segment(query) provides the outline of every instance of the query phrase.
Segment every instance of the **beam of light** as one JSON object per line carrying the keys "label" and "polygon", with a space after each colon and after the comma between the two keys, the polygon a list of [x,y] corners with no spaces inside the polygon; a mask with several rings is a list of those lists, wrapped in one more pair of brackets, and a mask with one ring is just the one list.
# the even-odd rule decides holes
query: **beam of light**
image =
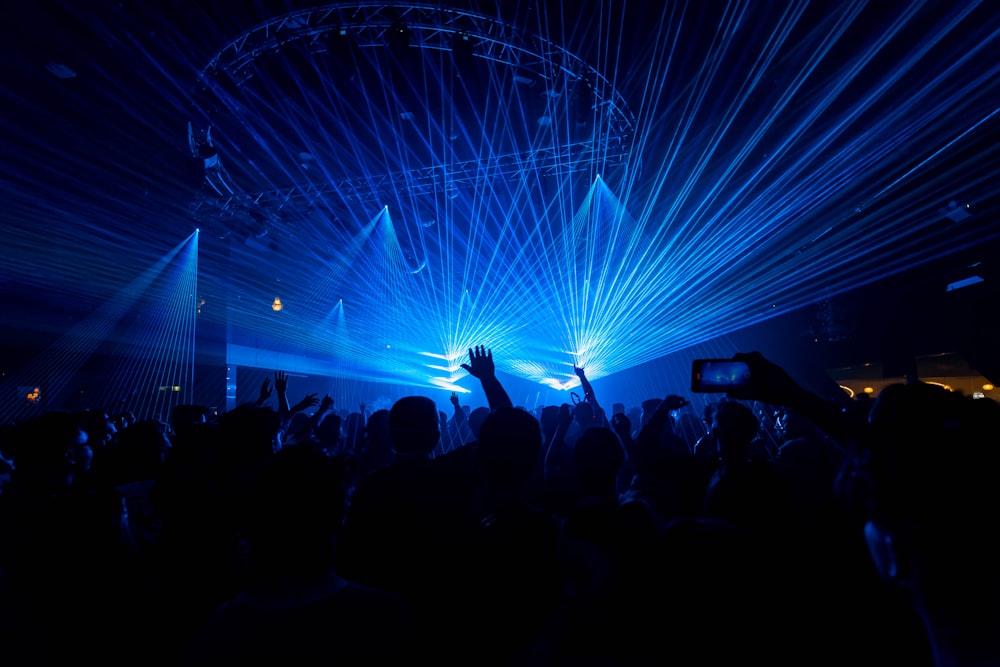
{"label": "beam of light", "polygon": [[[131,334],[122,327],[163,277],[172,274],[171,266],[179,261],[190,266],[192,261],[190,248],[196,248],[193,234],[169,251],[94,312],[69,329],[42,353],[3,381],[1,390],[3,414],[18,419],[29,416],[36,410],[11,388],[20,384],[37,383],[43,379],[45,407],[71,405],[81,408],[110,409],[121,404],[122,384],[130,389],[135,387],[128,366],[147,362],[159,356],[153,347],[145,346],[134,356],[114,354],[112,348],[134,345]],[[79,373],[96,359],[119,365],[105,387],[91,392],[94,378],[80,377]],[[193,297],[189,300],[190,310],[194,311],[195,303]],[[182,287],[196,293],[189,282]],[[193,331],[186,344],[193,346]],[[75,382],[84,389],[70,385]],[[115,396],[107,392],[118,392]]]}
{"label": "beam of light", "polygon": [[196,311],[198,251],[197,234],[185,240],[181,250],[140,296],[128,318],[105,344],[107,360],[105,370],[110,380],[101,392],[89,397],[93,407],[133,413],[142,419],[168,420],[173,407],[180,403],[191,401],[193,378]]}
{"label": "beam of light", "polygon": [[[579,385],[572,365],[582,366],[592,380],[623,373],[814,302],[817,294],[840,294],[1000,236],[991,219],[1000,175],[998,120],[1000,17],[985,3],[905,3],[887,9],[854,0],[822,8],[803,3],[771,5],[733,0],[707,10],[696,3],[622,7],[599,1],[588,15],[542,11],[510,20],[426,5],[394,7],[414,28],[414,40],[401,57],[381,45],[386,4],[330,5],[356,41],[347,54],[323,43],[324,18],[302,9],[281,28],[296,34],[280,48],[267,41],[243,50],[236,34],[206,69],[205,60],[220,44],[182,26],[166,26],[159,46],[109,26],[100,32],[155,77],[153,100],[132,94],[109,77],[102,90],[138,128],[170,136],[190,121],[209,127],[233,193],[223,199],[202,187],[193,198],[201,231],[197,286],[210,303],[198,324],[228,331],[227,363],[328,375],[338,382],[394,383],[434,390],[477,389],[460,368],[475,344],[492,348],[499,372],[544,386],[546,395],[561,397]],[[2,174],[10,192],[22,192],[3,213],[12,270],[29,285],[72,302],[80,296],[102,302],[160,256],[155,237],[175,228],[188,211],[135,204],[141,191],[160,201],[177,201],[175,184],[159,183],[137,163],[126,181],[117,165],[129,152],[90,142],[87,153],[58,145],[85,141],[55,129],[55,139],[29,133],[4,142],[14,159]],[[165,293],[159,310],[135,321],[134,363],[118,378],[123,387],[186,365],[184,311]],[[489,26],[461,71],[442,37],[454,23],[427,24],[443,16]],[[135,197],[93,198],[79,175],[86,171]],[[5,102],[60,127],[52,111],[5,91]],[[190,92],[192,70],[220,76],[207,82],[213,105]],[[42,248],[35,227],[69,219],[74,222]],[[961,226],[939,212],[950,201],[973,202]],[[173,356],[141,360],[139,351],[162,344]],[[595,99],[587,102],[580,74],[596,77]],[[107,257],[125,245],[130,257],[118,268]],[[154,322],[173,322],[174,338],[162,338]],[[277,294],[286,306],[280,314],[268,307]],[[364,26],[349,24],[355,12],[371,20]]]}

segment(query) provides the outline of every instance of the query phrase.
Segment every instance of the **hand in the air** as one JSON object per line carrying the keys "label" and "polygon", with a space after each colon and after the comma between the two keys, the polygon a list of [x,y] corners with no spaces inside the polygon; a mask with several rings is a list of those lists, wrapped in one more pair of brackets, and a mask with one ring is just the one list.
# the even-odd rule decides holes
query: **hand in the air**
{"label": "hand in the air", "polygon": [[491,349],[486,349],[484,346],[480,345],[469,350],[469,354],[470,360],[469,364],[462,364],[461,367],[466,370],[469,374],[481,380],[490,378],[495,376],[495,367]]}

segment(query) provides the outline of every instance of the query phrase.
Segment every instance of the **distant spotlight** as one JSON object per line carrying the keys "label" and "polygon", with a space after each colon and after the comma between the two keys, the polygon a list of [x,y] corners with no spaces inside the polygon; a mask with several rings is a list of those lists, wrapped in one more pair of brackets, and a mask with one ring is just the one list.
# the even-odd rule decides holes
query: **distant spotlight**
{"label": "distant spotlight", "polygon": [[406,48],[410,46],[412,36],[412,32],[407,25],[399,21],[395,21],[390,27],[386,35],[386,40],[390,48],[398,51]]}
{"label": "distant spotlight", "polygon": [[195,231],[196,234],[200,234],[200,228],[196,228]]}
{"label": "distant spotlight", "polygon": [[870,394],[874,393],[874,388],[869,386],[867,386],[863,388],[863,392],[866,394]]}
{"label": "distant spotlight", "polygon": [[275,297],[271,305],[272,310],[276,312],[283,310],[283,305],[279,297]]}
{"label": "distant spotlight", "polygon": [[991,391],[995,388],[993,384],[989,383],[987,383],[982,386],[983,391]]}

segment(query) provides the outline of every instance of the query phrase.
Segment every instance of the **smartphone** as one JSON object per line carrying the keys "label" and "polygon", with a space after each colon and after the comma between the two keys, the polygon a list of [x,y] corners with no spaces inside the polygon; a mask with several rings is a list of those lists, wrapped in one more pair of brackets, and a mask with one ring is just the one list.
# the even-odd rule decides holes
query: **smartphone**
{"label": "smartphone", "polygon": [[692,364],[692,370],[691,391],[700,393],[717,392],[725,392],[750,386],[751,378],[750,368],[746,362],[729,359],[695,359]]}

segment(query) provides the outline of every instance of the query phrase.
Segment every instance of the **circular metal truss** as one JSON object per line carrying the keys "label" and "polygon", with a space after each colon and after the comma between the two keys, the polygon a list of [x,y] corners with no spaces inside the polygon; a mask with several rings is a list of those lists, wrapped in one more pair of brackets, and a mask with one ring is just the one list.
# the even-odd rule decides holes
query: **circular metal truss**
{"label": "circular metal truss", "polygon": [[580,171],[600,160],[607,164],[622,163],[628,155],[636,121],[625,100],[608,78],[575,54],[537,34],[504,21],[472,12],[426,4],[355,3],[333,4],[288,13],[253,28],[224,46],[200,72],[195,90],[195,99],[226,78],[239,88],[255,76],[254,60],[294,44],[319,54],[329,49],[331,36],[347,39],[354,48],[385,48],[392,40],[391,32],[405,25],[411,47],[452,51],[457,39],[463,40],[467,55],[513,69],[517,76],[554,88],[568,81],[585,83],[592,96],[595,115],[601,121],[588,140],[529,148],[524,151],[477,160],[424,167],[380,175],[349,177],[321,184],[294,184],[268,192],[252,194],[237,190],[214,151],[207,128],[189,128],[189,142],[193,156],[205,159],[206,181],[215,193],[214,201],[200,200],[192,204],[193,213],[228,212],[265,200],[287,201],[295,196],[313,198],[336,192],[346,199],[363,199],[373,186],[420,192],[442,182],[463,186],[491,177],[514,177],[528,165],[543,173]]}

